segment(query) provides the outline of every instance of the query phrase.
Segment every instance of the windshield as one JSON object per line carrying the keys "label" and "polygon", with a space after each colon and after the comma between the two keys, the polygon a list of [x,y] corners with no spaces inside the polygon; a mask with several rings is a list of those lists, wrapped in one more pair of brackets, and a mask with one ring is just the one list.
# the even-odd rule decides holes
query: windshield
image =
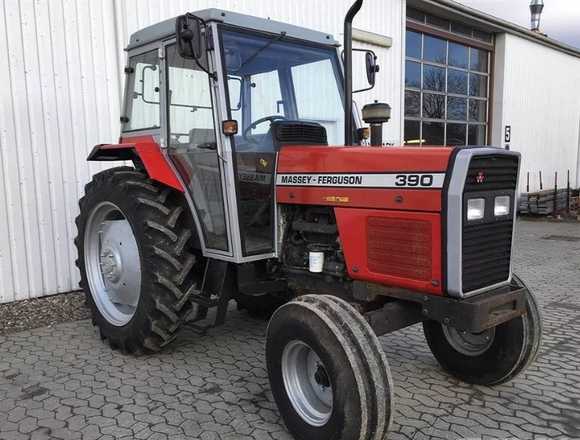
{"label": "windshield", "polygon": [[241,128],[239,135],[234,139],[237,151],[247,150],[266,150],[272,146],[269,138],[270,121],[284,119],[317,122],[326,128],[329,145],[344,145],[344,112],[342,94],[342,83],[336,49],[331,47],[314,46],[286,41],[283,35],[266,37],[247,33],[224,30],[222,32],[225,68],[227,72],[230,110],[232,119],[237,120]]}

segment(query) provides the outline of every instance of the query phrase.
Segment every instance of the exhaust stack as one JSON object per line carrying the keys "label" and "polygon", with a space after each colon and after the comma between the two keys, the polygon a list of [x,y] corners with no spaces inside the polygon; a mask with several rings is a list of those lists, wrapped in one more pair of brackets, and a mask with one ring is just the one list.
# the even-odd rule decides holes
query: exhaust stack
{"label": "exhaust stack", "polygon": [[543,8],[544,8],[544,4],[543,0],[531,0],[530,6],[529,6],[531,14],[531,30],[535,32],[540,32],[540,20]]}
{"label": "exhaust stack", "polygon": [[353,141],[352,90],[352,23],[355,16],[361,8],[364,0],[356,0],[346,14],[344,22],[344,79],[345,83],[344,87],[345,93],[345,145],[352,145]]}

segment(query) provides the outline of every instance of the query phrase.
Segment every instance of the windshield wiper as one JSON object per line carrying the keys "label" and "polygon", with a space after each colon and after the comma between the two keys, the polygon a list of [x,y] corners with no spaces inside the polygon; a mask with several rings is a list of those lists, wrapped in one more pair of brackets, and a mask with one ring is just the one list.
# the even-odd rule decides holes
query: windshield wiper
{"label": "windshield wiper", "polygon": [[286,32],[282,31],[279,36],[269,41],[263,46],[260,48],[246,60],[242,63],[238,71],[241,71],[243,67],[253,60],[262,52],[272,45],[273,43],[281,40],[286,36]]}

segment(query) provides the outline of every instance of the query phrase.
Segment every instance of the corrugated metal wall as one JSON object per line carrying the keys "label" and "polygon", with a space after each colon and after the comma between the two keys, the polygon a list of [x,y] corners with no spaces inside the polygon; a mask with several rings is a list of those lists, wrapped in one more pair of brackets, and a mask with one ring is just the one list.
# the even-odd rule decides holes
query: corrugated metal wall
{"label": "corrugated metal wall", "polygon": [[[0,0],[0,58],[3,62],[0,79],[0,303],[72,290],[77,287],[78,276],[74,263],[76,256],[73,240],[76,233],[74,219],[77,214],[77,201],[91,175],[103,168],[100,164],[89,164],[84,159],[94,144],[116,141],[119,134],[119,115],[122,74],[125,58],[122,50],[130,34],[140,28],[186,11],[216,7],[284,21],[333,33],[340,41],[343,17],[351,0],[297,0],[293,1],[237,0],[178,0],[162,2],[158,0]],[[385,132],[385,141],[399,143],[401,136],[403,37],[404,21],[404,0],[367,0],[355,23],[356,27],[393,37],[393,48],[377,50],[381,67],[375,91],[355,98],[360,105],[374,98],[389,102],[393,108],[393,117]]]}
{"label": "corrugated metal wall", "polygon": [[570,170],[571,186],[580,187],[580,176],[578,172],[580,165],[580,58],[562,53],[516,36],[503,34],[496,37],[494,97],[493,95],[493,125],[492,144],[497,145],[505,145],[504,132],[506,126],[511,126],[511,149],[522,152],[522,171],[520,181],[520,191],[526,192],[526,174],[530,171],[530,191],[539,191],[539,172],[542,170],[544,189],[554,188],[554,173],[558,170],[558,187],[563,188],[566,184],[566,171]]}

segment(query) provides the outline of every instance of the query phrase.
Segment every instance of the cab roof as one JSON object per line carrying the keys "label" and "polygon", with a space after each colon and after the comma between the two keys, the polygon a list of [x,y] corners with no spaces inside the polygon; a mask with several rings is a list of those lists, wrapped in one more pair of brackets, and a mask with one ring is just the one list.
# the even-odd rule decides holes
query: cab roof
{"label": "cab roof", "polygon": [[[232,26],[254,30],[267,33],[278,34],[285,32],[288,37],[304,40],[319,44],[337,46],[341,45],[331,35],[310,29],[272,20],[213,8],[194,12],[192,13],[207,22],[217,22],[227,24]],[[147,44],[153,42],[163,40],[175,35],[176,21],[175,17],[142,29],[132,34],[126,50],[130,50]]]}

